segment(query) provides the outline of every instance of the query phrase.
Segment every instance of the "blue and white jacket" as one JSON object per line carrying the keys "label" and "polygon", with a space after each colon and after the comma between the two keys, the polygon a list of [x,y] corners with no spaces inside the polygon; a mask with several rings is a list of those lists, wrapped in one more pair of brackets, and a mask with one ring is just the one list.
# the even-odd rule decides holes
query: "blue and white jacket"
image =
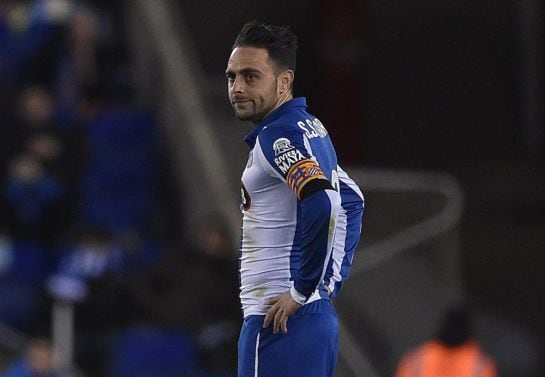
{"label": "blue and white jacket", "polygon": [[320,299],[328,299],[337,294],[349,273],[354,252],[360,237],[363,208],[363,196],[359,188],[338,165],[335,151],[327,131],[318,119],[307,112],[305,98],[296,98],[287,102],[271,113],[248,134],[245,139],[251,149],[241,182],[242,203],[241,208],[243,216],[240,264],[240,295],[244,316],[266,314],[268,308],[266,301],[289,290],[297,302],[304,304]]}

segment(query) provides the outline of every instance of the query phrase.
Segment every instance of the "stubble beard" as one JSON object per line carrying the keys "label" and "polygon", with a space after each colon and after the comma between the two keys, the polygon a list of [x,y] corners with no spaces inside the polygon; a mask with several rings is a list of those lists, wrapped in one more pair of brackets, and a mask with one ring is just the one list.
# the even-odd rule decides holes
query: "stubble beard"
{"label": "stubble beard", "polygon": [[233,106],[233,108],[235,115],[239,120],[244,121],[249,121],[254,122],[256,117],[257,117],[256,110],[255,102],[251,100],[251,104],[248,105],[252,108],[248,111],[243,111],[237,110],[236,105],[235,103]]}
{"label": "stubble beard", "polygon": [[[258,113],[255,99],[251,100],[250,105],[251,109],[245,116],[243,112],[237,111],[235,103],[233,105],[233,109],[236,117],[240,120],[245,121],[249,121],[255,124],[260,122],[274,110],[275,104],[278,100],[276,93],[277,93],[277,82],[271,90],[271,98],[276,99],[266,108],[260,110],[262,111]],[[262,100],[260,104],[264,104],[267,102],[262,99],[264,98],[258,98]]]}

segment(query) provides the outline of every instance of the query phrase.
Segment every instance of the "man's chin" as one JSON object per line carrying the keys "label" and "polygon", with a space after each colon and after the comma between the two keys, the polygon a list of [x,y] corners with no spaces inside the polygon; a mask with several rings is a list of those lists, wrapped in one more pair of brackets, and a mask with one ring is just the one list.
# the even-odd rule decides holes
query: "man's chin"
{"label": "man's chin", "polygon": [[239,120],[244,121],[253,121],[255,117],[255,114],[251,114],[242,112],[235,111],[235,115]]}

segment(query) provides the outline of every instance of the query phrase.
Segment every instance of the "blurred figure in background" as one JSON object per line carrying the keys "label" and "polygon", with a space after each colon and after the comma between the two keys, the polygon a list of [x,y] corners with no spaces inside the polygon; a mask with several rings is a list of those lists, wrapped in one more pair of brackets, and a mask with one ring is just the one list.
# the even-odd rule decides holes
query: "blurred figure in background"
{"label": "blurred figure in background", "polygon": [[3,89],[15,89],[24,83],[30,81],[48,83],[53,79],[60,54],[63,48],[63,37],[66,25],[72,15],[74,5],[71,0],[42,0],[20,1],[10,0],[1,2],[0,9],[0,72]]}
{"label": "blurred figure in background", "polygon": [[91,287],[95,282],[107,278],[111,278],[111,275],[119,274],[124,268],[125,262],[123,251],[114,243],[111,235],[106,231],[99,228],[84,227],[74,242],[67,245],[66,250],[62,251],[57,271],[49,280],[48,286],[50,293],[59,299],[79,303],[89,299]]}
{"label": "blurred figure in background", "polygon": [[52,345],[46,338],[35,338],[30,341],[25,356],[13,362],[13,363],[2,377],[64,377],[58,370],[57,362]]}
{"label": "blurred figure in background", "polygon": [[20,90],[11,123],[7,125],[2,143],[4,158],[3,194],[1,198],[4,212],[8,218],[8,224],[17,237],[42,241],[50,245],[55,242],[75,216],[74,208],[76,197],[77,182],[83,159],[83,146],[75,132],[59,128],[55,122],[56,102],[51,92],[45,86],[30,84]]}
{"label": "blurred figure in background", "polygon": [[[49,308],[52,299],[72,303],[75,309],[75,361],[89,376],[100,377],[110,352],[111,333],[126,326],[135,315],[127,289],[128,273],[153,262],[158,248],[153,241],[152,216],[156,166],[151,156],[152,114],[130,106],[130,71],[123,40],[117,38],[122,27],[109,16],[115,6],[107,2],[98,7],[96,1],[60,0],[0,0],[0,109],[2,138],[0,142],[0,284],[0,320],[27,333],[49,326]],[[27,376],[58,377],[44,368],[30,368],[38,373]],[[71,232],[78,224],[93,224],[74,237]],[[93,211],[85,211],[86,206],[91,206]]]}
{"label": "blurred figure in background", "polygon": [[82,132],[82,124],[73,124],[74,127],[69,127],[65,124],[60,124],[62,105],[53,91],[42,85],[31,84],[22,88],[19,94],[13,124],[9,129],[13,139],[12,148],[32,154],[38,158],[47,168],[67,185],[74,185],[78,178],[85,150]]}
{"label": "blurred figure in background", "polygon": [[68,243],[62,251],[57,270],[48,280],[47,287],[54,300],[72,303],[75,309],[75,354],[76,364],[93,377],[101,377],[109,355],[112,331],[125,325],[130,321],[133,313],[133,307],[126,289],[125,276],[129,263],[127,255],[116,241],[111,233],[103,229],[85,225],[79,232],[74,241]]}
{"label": "blurred figure in background", "polygon": [[4,214],[8,224],[13,231],[16,237],[46,241],[50,241],[53,235],[59,230],[57,226],[59,219],[57,212],[62,203],[63,193],[63,187],[60,182],[47,172],[37,158],[28,154],[23,154],[11,161],[2,189],[2,197],[4,204]]}
{"label": "blurred figure in background", "polygon": [[216,220],[209,220],[202,223],[192,244],[186,249],[174,248],[166,253],[160,262],[143,276],[137,277],[134,292],[136,301],[146,322],[165,328],[181,330],[190,334],[197,344],[200,354],[201,364],[210,372],[234,373],[236,369],[236,347],[241,310],[237,298],[238,289],[236,256],[227,227]]}
{"label": "blurred figure in background", "polygon": [[406,354],[402,359],[394,377],[496,377],[497,373],[495,363],[483,350],[473,334],[467,309],[463,307],[454,307],[448,311],[440,327],[436,338],[430,340],[414,350]]}
{"label": "blurred figure in background", "polygon": [[54,132],[53,122],[54,110],[54,102],[50,92],[44,86],[31,84],[20,88],[12,100],[9,110],[4,114],[5,118],[2,127],[3,136],[1,143],[4,160],[11,158],[15,155],[24,151],[28,141],[33,135]]}

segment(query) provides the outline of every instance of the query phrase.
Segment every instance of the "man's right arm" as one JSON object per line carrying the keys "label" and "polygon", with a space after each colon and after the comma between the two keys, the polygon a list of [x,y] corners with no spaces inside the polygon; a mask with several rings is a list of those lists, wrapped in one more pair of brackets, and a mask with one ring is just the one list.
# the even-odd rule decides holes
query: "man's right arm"
{"label": "man's right arm", "polygon": [[339,187],[341,199],[341,206],[338,219],[335,240],[332,253],[332,261],[328,267],[324,280],[325,284],[330,292],[331,297],[336,297],[341,289],[345,281],[349,276],[353,260],[354,254],[360,239],[362,227],[362,219],[364,211],[364,197],[360,189],[356,184],[339,165],[337,169],[339,180]]}

